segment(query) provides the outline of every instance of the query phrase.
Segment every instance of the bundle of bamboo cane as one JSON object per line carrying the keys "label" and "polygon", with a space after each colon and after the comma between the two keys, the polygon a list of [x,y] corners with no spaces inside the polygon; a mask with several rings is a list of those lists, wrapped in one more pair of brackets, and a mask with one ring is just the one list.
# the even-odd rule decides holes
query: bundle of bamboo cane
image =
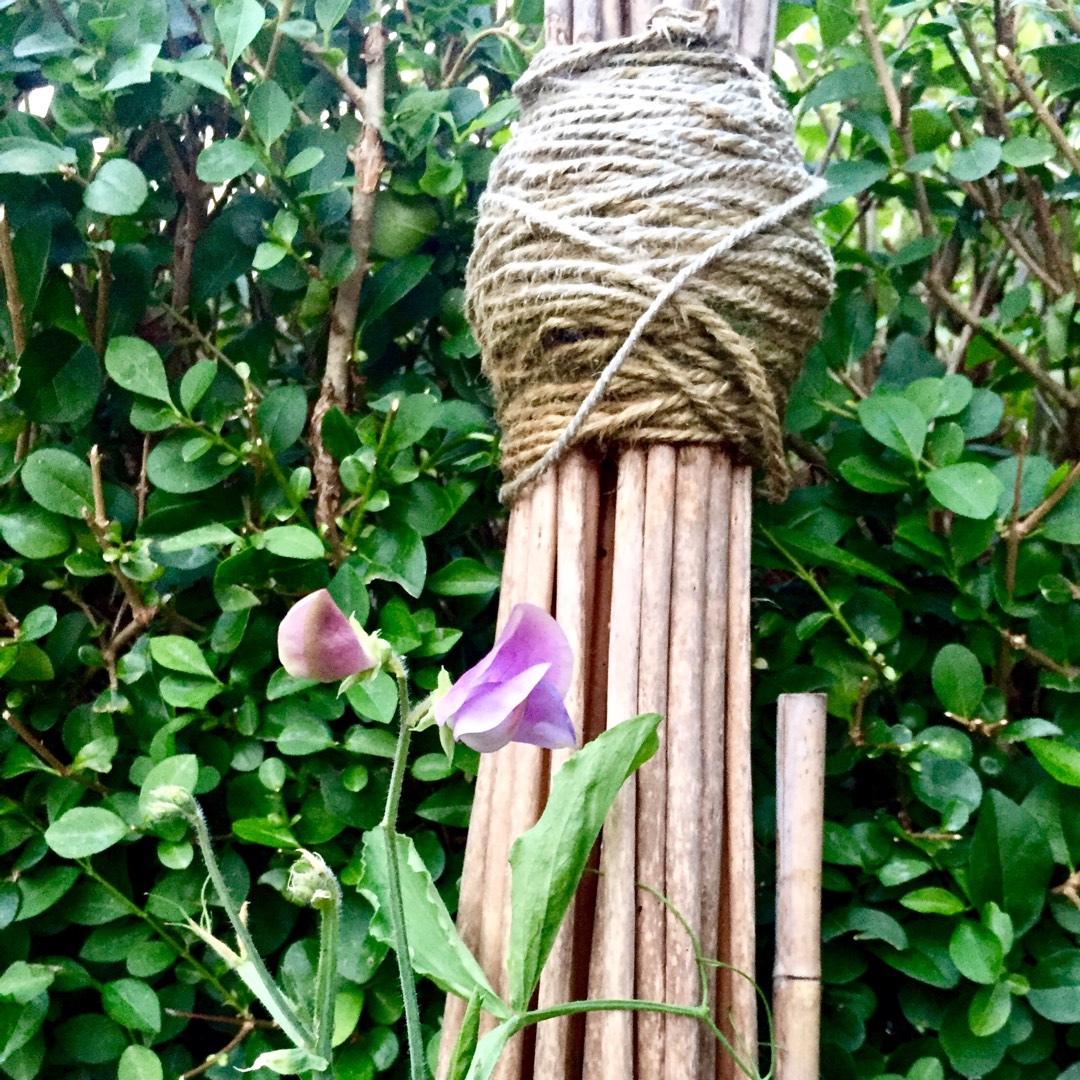
{"label": "bundle of bamboo cane", "polygon": [[[632,998],[695,1003],[701,990],[691,942],[679,920],[639,883],[662,893],[699,936],[704,955],[717,955],[742,976],[723,968],[710,987],[720,1026],[746,1062],[757,1062],[757,1006],[754,986],[755,888],[750,780],[750,471],[716,447],[660,444],[599,454],[576,447],[520,494],[511,510],[499,613],[500,627],[514,604],[526,600],[555,614],[579,660],[567,704],[582,740],[643,711],[662,713],[661,750],[624,789],[604,826],[595,875],[587,874],[540,982],[539,1005],[579,998]],[[646,1013],[598,1012],[544,1022],[512,1041],[494,1074],[500,1080],[680,1080],[711,1076],[726,1080],[742,1073],[703,1027],[684,1017]],[[539,818],[551,774],[565,755],[513,745],[484,759],[478,780],[460,895],[459,929],[499,992],[505,989],[504,957],[509,915],[508,853],[512,841]],[[644,29],[654,0],[547,0],[547,43],[605,41]],[[763,67],[772,53],[776,0],[725,0],[719,21],[737,50]],[[439,1068],[444,1075],[464,1010],[462,1001],[448,1000]]]}

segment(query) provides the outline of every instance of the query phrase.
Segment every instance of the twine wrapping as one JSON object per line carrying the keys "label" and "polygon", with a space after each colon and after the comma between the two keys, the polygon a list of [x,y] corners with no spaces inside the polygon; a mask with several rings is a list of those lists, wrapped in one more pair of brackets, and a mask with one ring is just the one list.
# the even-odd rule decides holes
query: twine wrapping
{"label": "twine wrapping", "polygon": [[492,167],[468,270],[468,311],[494,391],[503,440],[504,499],[510,499],[572,445],[670,442],[723,444],[738,461],[764,467],[768,494],[781,499],[789,484],[781,430],[781,415],[832,292],[832,260],[811,226],[810,205],[825,185],[808,175],[793,139],[792,119],[767,77],[716,39],[713,11],[696,13],[660,8],[646,33],[629,39],[543,50],[516,86],[523,107],[518,131]]}

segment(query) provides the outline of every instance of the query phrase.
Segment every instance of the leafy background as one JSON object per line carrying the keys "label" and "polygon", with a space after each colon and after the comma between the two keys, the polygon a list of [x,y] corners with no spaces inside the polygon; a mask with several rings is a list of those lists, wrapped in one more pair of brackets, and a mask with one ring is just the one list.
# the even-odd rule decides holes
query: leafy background
{"label": "leafy background", "polygon": [[[230,885],[251,900],[252,931],[287,987],[304,987],[315,956],[314,917],[282,896],[295,847],[317,846],[347,887],[337,1071],[342,1078],[402,1075],[401,1003],[394,970],[356,885],[362,834],[380,819],[392,748],[390,680],[335,694],[285,677],[275,660],[275,625],[293,599],[321,585],[407,656],[418,692],[430,688],[440,663],[460,671],[489,644],[501,543],[493,422],[460,292],[477,198],[516,109],[508,90],[539,38],[540,8],[527,0],[504,12],[459,1],[400,4],[385,13],[384,146],[370,229],[358,238],[349,221],[362,131],[353,106],[373,87],[364,62],[367,7],[347,0],[193,3],[150,0],[0,2],[0,76],[9,106],[0,122],[0,252],[10,248],[0,429],[0,672],[0,1069],[10,1078],[227,1076],[277,1042],[265,1023],[245,1024],[246,991],[182,923],[216,909],[184,829],[144,824],[139,792],[166,779],[195,790],[206,809]],[[831,713],[826,834],[824,1076],[864,1078],[1077,1080],[1080,1060],[1080,753],[1080,583],[1079,391],[1075,389],[1080,17],[1062,0],[1003,9],[987,3],[830,3],[782,5],[777,67],[807,155],[831,182],[818,219],[838,262],[837,296],[787,419],[801,484],[783,507],[757,507],[755,635],[760,916],[770,921],[773,709],[778,692],[824,688]],[[433,735],[417,743],[402,822],[453,907],[476,758],[461,750],[449,766]],[[323,374],[341,331],[334,302],[362,281],[355,335],[361,361],[330,394]],[[442,996],[428,987],[422,1017],[434,1041]]]}

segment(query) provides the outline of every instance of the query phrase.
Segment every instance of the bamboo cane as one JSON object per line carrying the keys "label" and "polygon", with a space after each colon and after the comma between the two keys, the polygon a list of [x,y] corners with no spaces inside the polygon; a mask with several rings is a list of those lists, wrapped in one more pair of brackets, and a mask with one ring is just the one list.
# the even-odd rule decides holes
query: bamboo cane
{"label": "bamboo cane", "polygon": [[[702,912],[700,939],[703,954],[708,957],[718,956],[719,913],[723,898],[722,856],[725,784],[724,747],[728,623],[727,596],[729,569],[729,527],[732,471],[731,461],[721,450],[709,449],[710,457],[705,588],[705,646],[702,695],[702,738],[703,784],[701,811]],[[717,1045],[712,1032],[701,1026],[701,1076],[714,1076]],[[709,968],[707,983],[711,1001],[716,1001],[716,968]]]}
{"label": "bamboo cane", "polygon": [[[673,527],[672,509],[675,495],[676,451],[672,446],[656,445],[647,451],[643,543],[642,611],[639,649],[638,712],[667,713],[668,697],[667,660],[672,579]],[[667,776],[665,745],[668,737],[667,724],[660,725],[661,750],[637,773],[637,880],[655,888],[663,886],[665,867]],[[661,1001],[665,996],[664,912],[657,902],[646,896],[638,901],[635,995],[640,999]],[[662,1075],[664,1052],[662,1017],[644,1012],[636,1020],[636,1075],[651,1079]]]}
{"label": "bamboo cane", "polygon": [[[558,554],[555,613],[576,658],[574,675],[566,700],[580,742],[584,739],[587,692],[594,660],[591,641],[594,619],[593,600],[596,589],[597,532],[600,497],[598,468],[580,451],[569,454],[558,467]],[[543,974],[539,990],[539,1007],[546,1007],[578,996],[574,991],[575,938],[588,927],[579,925],[576,903],[568,911]],[[583,1026],[583,1019],[575,1024],[570,1017],[560,1017],[537,1026],[534,1074],[557,1080],[571,1075],[573,1059],[580,1053],[580,1038],[574,1037],[572,1030]],[[553,751],[550,755],[551,775],[570,757],[569,751]]]}
{"label": "bamboo cane", "polygon": [[777,1080],[817,1080],[819,1073],[819,1040],[821,997],[821,959],[820,936],[823,834],[826,701],[824,694],[784,694],[778,701],[777,744],[777,881],[776,948],[773,978],[774,1033],[777,1050]]}
{"label": "bamboo cane", "polygon": [[[705,446],[682,446],[677,452],[668,670],[667,738],[666,745],[668,787],[665,853],[665,893],[679,917],[669,910],[665,915],[666,1000],[693,1005],[700,995],[700,981],[692,944],[680,918],[697,930],[701,927],[702,902],[701,885],[701,805],[703,790],[702,759],[702,683],[705,647],[705,596],[707,523],[702,521],[702,511],[707,509],[712,456]],[[699,1075],[699,1035],[697,1022],[685,1017],[664,1017],[664,1078],[674,1080]]]}
{"label": "bamboo cane", "polygon": [[[618,657],[618,666],[608,670],[606,712],[608,728],[636,714],[643,569],[643,533],[646,457],[644,449],[629,448],[620,455],[615,505],[615,525],[612,579],[620,584],[611,601],[609,655]],[[591,998],[633,998],[634,988],[636,813],[636,785],[629,783],[622,789],[604,825],[588,991]],[[633,1014],[619,1012],[597,1012],[587,1016],[583,1080],[623,1080],[634,1075]]]}
{"label": "bamboo cane", "polygon": [[[755,882],[752,821],[750,718],[750,554],[751,470],[739,465],[732,470],[729,533],[728,658],[725,734],[726,796],[724,855],[725,904],[721,914],[720,954],[733,969],[724,971],[718,991],[719,1012],[718,1023],[742,1056],[757,1060],[757,1002],[753,983],[755,944]],[[718,1057],[717,1075],[723,1080],[733,1080],[739,1074],[729,1055],[723,1054]]]}

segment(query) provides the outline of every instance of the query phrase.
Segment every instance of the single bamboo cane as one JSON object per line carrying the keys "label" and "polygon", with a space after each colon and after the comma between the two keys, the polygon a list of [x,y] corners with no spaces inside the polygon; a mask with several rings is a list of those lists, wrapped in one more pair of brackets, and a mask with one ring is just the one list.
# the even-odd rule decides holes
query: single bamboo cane
{"label": "single bamboo cane", "polygon": [[[615,502],[615,523],[612,579],[620,584],[611,599],[609,656],[617,657],[617,664],[608,669],[606,713],[608,728],[636,715],[643,570],[643,531],[646,455],[641,448],[629,448],[620,454]],[[630,782],[622,789],[604,825],[588,990],[591,998],[632,998],[634,994],[636,811],[636,785]],[[597,1012],[587,1017],[583,1080],[623,1080],[634,1075],[633,1014],[620,1012]]]}
{"label": "single bamboo cane", "polygon": [[[673,528],[672,510],[675,494],[676,452],[673,446],[655,445],[647,450],[643,542],[642,610],[639,651],[638,712],[668,714],[668,649],[672,584]],[[660,751],[637,772],[637,882],[661,889],[665,871],[666,813],[668,782],[665,745],[670,733],[666,723],[660,726]],[[663,908],[652,897],[642,896],[638,901],[635,997],[659,1001],[665,999],[665,928]],[[660,1015],[642,1012],[636,1019],[636,1075],[650,1080],[662,1076],[664,1056],[664,1027]]]}
{"label": "single bamboo cane", "polygon": [[777,1080],[818,1080],[821,991],[821,951],[820,942],[826,714],[826,696],[819,694],[784,694],[778,701],[777,746],[777,881],[776,948],[773,978],[774,1037],[777,1049]]}
{"label": "single bamboo cane", "polygon": [[[726,689],[728,621],[729,527],[732,469],[730,460],[721,450],[709,449],[711,459],[707,520],[708,533],[705,582],[705,646],[702,695],[702,739],[703,785],[701,809],[702,892],[701,949],[706,957],[718,956],[719,912],[723,897],[722,856],[725,784],[724,739]],[[714,1035],[702,1024],[700,1076],[714,1076],[718,1048]],[[710,967],[707,982],[711,1001],[716,1001],[716,969]]]}
{"label": "single bamboo cane", "polygon": [[[666,998],[673,1003],[694,1004],[700,996],[700,980],[692,943],[680,918],[697,931],[701,928],[702,892],[701,806],[703,791],[702,754],[702,688],[705,648],[705,591],[708,527],[701,514],[707,509],[712,455],[706,446],[681,446],[677,452],[668,670],[668,691],[666,757],[668,783],[665,853],[665,893],[674,910],[665,912]],[[697,1022],[685,1017],[664,1017],[664,1080],[678,1080],[699,1075],[699,1034]]]}
{"label": "single bamboo cane", "polygon": [[[596,590],[597,529],[600,499],[598,466],[581,451],[569,454],[558,466],[558,553],[555,614],[576,658],[574,675],[566,701],[580,742],[584,740],[587,692],[595,658],[592,653],[593,601]],[[545,1007],[573,998],[575,938],[588,927],[578,923],[576,903],[568,910],[544,972],[539,989],[539,1006]],[[556,1079],[569,1076],[579,1041],[571,1032],[584,1024],[576,1018],[560,1017],[537,1026],[534,1075]],[[570,757],[569,751],[553,751],[550,755],[551,776]]]}
{"label": "single bamboo cane", "polygon": [[[739,465],[732,470],[729,531],[728,658],[725,735],[726,783],[726,812],[724,822],[724,905],[721,913],[720,956],[732,967],[723,972],[718,991],[719,1012],[717,1020],[742,1057],[757,1061],[757,1001],[753,982],[755,947],[755,882],[752,819],[750,707],[750,522],[752,488],[751,469]],[[729,1054],[719,1055],[717,1073],[721,1080],[733,1080],[739,1073]]]}

